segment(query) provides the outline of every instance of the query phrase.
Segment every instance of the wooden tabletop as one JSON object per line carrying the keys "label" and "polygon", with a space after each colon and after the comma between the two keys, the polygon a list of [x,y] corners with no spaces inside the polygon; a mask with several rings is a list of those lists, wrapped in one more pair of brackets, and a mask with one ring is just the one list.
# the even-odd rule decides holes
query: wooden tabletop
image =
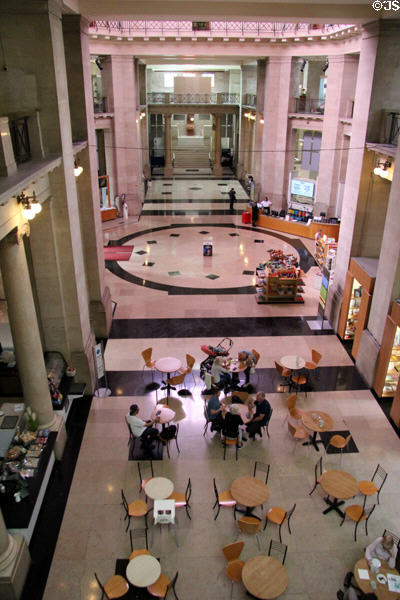
{"label": "wooden tabletop", "polygon": [[228,359],[225,364],[225,368],[229,369],[230,372],[241,372],[245,370],[247,366],[245,362],[241,362],[237,359],[231,359],[230,363]]}
{"label": "wooden tabletop", "polygon": [[174,490],[174,485],[172,481],[164,477],[152,477],[145,485],[145,495],[154,500],[160,500],[168,498]]}
{"label": "wooden tabletop", "polygon": [[286,569],[277,559],[268,556],[258,555],[248,560],[245,564],[242,571],[242,581],[247,590],[254,596],[263,600],[268,600],[277,598],[284,593],[288,585],[288,575]]}
{"label": "wooden tabletop", "polygon": [[151,415],[151,419],[156,421],[162,424],[166,424],[172,421],[175,417],[175,412],[170,408],[165,406],[157,405],[154,409]]}
{"label": "wooden tabletop", "polygon": [[154,557],[150,555],[139,555],[129,561],[126,570],[126,577],[131,584],[138,587],[146,587],[155,583],[161,574],[161,566],[158,560]]}
{"label": "wooden tabletop", "polygon": [[267,485],[262,481],[251,476],[246,476],[235,479],[231,487],[231,496],[240,504],[247,507],[256,507],[266,502],[269,496],[269,490]]}
{"label": "wooden tabletop", "polygon": [[162,357],[155,362],[155,368],[159,371],[163,373],[168,373],[168,374],[172,373],[176,371],[182,366],[182,362],[178,359],[173,357]]}
{"label": "wooden tabletop", "polygon": [[330,470],[323,473],[319,480],[319,482],[324,490],[328,495],[338,499],[349,499],[356,495],[358,491],[358,484],[355,478],[350,474],[346,472],[337,470]]}
{"label": "wooden tabletop", "polygon": [[[327,431],[332,429],[333,425],[333,419],[327,413],[317,410],[307,411],[302,414],[302,421],[304,425],[308,429],[312,431],[322,432]],[[323,424],[321,427],[318,420],[322,419]],[[315,420],[313,417],[314,414]]]}
{"label": "wooden tabletop", "polygon": [[285,355],[280,359],[279,363],[286,368],[292,370],[297,370],[302,369],[305,365],[305,361],[301,356],[297,355]]}
{"label": "wooden tabletop", "polygon": [[[400,598],[400,594],[396,592],[390,592],[386,582],[385,584],[379,583],[376,579],[377,574],[372,574],[365,558],[361,558],[355,565],[353,570],[355,578],[357,584],[364,593],[375,593],[379,600],[397,600]],[[385,561],[381,560],[381,567],[379,568],[379,572],[386,576],[388,573],[399,574],[397,570],[389,567]],[[370,580],[360,579],[358,572],[358,569],[364,569],[369,570]],[[376,590],[372,590],[370,583],[371,579],[376,581]]]}

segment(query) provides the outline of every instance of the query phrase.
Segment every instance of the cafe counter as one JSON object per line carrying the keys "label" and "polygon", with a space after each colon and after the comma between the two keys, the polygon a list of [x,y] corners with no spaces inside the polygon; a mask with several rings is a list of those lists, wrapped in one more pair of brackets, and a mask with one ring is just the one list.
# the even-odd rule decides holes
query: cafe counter
{"label": "cafe counter", "polygon": [[315,222],[308,224],[300,221],[294,220],[287,221],[283,218],[263,215],[258,215],[257,226],[277,231],[311,239],[314,239],[316,234],[320,230],[322,230],[322,235],[325,235],[329,238],[334,238],[337,242],[340,224],[335,224]]}

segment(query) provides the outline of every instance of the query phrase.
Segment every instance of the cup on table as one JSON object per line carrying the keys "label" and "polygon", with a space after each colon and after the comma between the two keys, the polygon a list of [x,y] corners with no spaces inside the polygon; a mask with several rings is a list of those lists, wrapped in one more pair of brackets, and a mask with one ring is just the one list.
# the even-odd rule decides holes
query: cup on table
{"label": "cup on table", "polygon": [[316,413],[312,413],[312,419],[315,421],[317,417]]}
{"label": "cup on table", "polygon": [[370,583],[371,588],[374,592],[376,590],[377,586],[375,581],[373,580],[371,580]]}

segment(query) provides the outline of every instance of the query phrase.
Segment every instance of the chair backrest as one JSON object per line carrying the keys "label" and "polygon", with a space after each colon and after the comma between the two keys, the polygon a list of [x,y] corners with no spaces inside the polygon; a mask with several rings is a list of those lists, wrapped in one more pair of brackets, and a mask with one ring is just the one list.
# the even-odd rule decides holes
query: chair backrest
{"label": "chair backrest", "polygon": [[260,356],[260,354],[254,349],[252,349],[252,353],[254,357],[254,366],[256,366],[259,360]]}
{"label": "chair backrest", "polygon": [[271,539],[269,547],[268,556],[274,556],[277,558],[284,564],[286,556],[287,551],[287,547],[286,545],[281,543]]}
{"label": "chair backrest", "polygon": [[296,420],[300,420],[301,419],[301,415],[296,407],[295,406],[289,409],[289,414],[292,418]]}
{"label": "chair backrest", "polygon": [[376,504],[372,504],[374,505],[365,508],[364,511],[364,516],[362,513],[359,521],[363,519],[363,515],[368,522],[368,520],[372,514],[375,508]]}
{"label": "chair backrest", "polygon": [[230,445],[237,445],[239,441],[239,436],[235,437],[237,438],[224,437],[223,441],[223,445],[227,446]]}
{"label": "chair backrest", "polygon": [[146,365],[151,362],[152,352],[152,347],[146,349],[141,352],[143,358]]}
{"label": "chair backrest", "polygon": [[222,550],[226,559],[228,562],[239,559],[240,556],[244,546],[244,542],[243,541],[239,542],[232,543],[223,547]]}
{"label": "chair backrest", "polygon": [[287,512],[285,517],[287,520],[289,525],[289,523],[291,518],[296,508],[296,502],[291,509]]}
{"label": "chair backrest", "polygon": [[[140,464],[140,463],[138,460],[137,464],[140,481],[141,485],[143,480],[142,474],[142,470]],[[149,461],[150,463],[151,477],[154,477],[153,467],[152,460]]]}
{"label": "chair backrest", "polygon": [[267,484],[269,475],[270,467],[269,463],[265,463],[260,461],[255,461],[253,473],[253,477],[257,477],[256,476],[257,471],[265,472],[266,473],[265,480],[265,484]]}
{"label": "chair backrest", "polygon": [[386,535],[390,535],[393,539],[395,545],[399,548],[400,546],[400,537],[389,530],[385,529],[382,535],[382,537],[385,537]]}
{"label": "chair backrest", "polygon": [[124,507],[127,514],[129,513],[128,503],[125,495],[123,489],[121,489],[121,492],[122,504]]}
{"label": "chair backrest", "polygon": [[94,575],[97,582],[101,590],[103,595],[107,598],[109,598],[108,597],[103,586],[98,577],[97,573],[95,571]]}
{"label": "chair backrest", "polygon": [[168,594],[168,590],[173,589],[175,597],[176,598],[177,598],[175,590],[176,583],[178,578],[179,572],[177,571],[174,577],[171,581],[169,585],[168,584],[167,592]]}
{"label": "chair backrest", "polygon": [[312,361],[314,364],[318,364],[322,357],[322,355],[317,351],[313,349],[312,350]]}
{"label": "chair backrest", "polygon": [[345,439],[345,447],[347,447],[349,443],[351,438],[352,438],[352,434],[350,433]]}
{"label": "chair backrest", "polygon": [[318,479],[322,474],[323,467],[322,466],[322,455],[315,465],[314,472],[315,470],[315,483],[317,483]]}
{"label": "chair backrest", "polygon": [[[148,544],[147,527],[142,527],[144,528],[138,528],[130,529],[130,537],[131,551],[135,550],[134,549],[133,544],[137,545],[141,548],[143,548],[143,545],[148,551]],[[143,542],[138,543],[138,540],[143,540]]]}
{"label": "chair backrest", "polygon": [[248,392],[244,391],[234,390],[231,395],[231,399],[235,396],[239,398],[242,402],[246,402],[248,398],[249,394]]}
{"label": "chair backrest", "polygon": [[265,423],[263,424],[266,426],[268,426],[272,416],[273,410],[272,406],[270,409],[270,412]]}
{"label": "chair backrest", "polygon": [[185,493],[185,500],[188,505],[192,492],[192,486],[190,477],[189,476],[188,482]]}
{"label": "chair backrest", "polygon": [[296,432],[296,427],[294,427],[289,421],[288,423],[288,429],[290,434],[294,439]]}
{"label": "chair backrest", "polygon": [[175,524],[175,500],[166,500],[155,500],[154,503],[153,515],[154,517],[154,524]]}
{"label": "chair backrest", "polygon": [[290,396],[289,397],[287,400],[287,406],[288,410],[295,408],[296,403],[297,399],[297,394],[294,394]]}
{"label": "chair backrest", "polygon": [[226,574],[229,579],[233,581],[241,581],[242,577],[242,571],[244,566],[244,562],[240,560],[233,560],[235,561],[228,562],[226,569]]}
{"label": "chair backrest", "polygon": [[169,379],[167,379],[167,383],[173,386],[181,384],[184,381],[186,373],[182,373],[184,374],[177,375]]}
{"label": "chair backrest", "polygon": [[275,361],[274,360],[275,366],[275,367],[280,376],[284,377],[283,376],[283,367]]}
{"label": "chair backrest", "polygon": [[214,477],[213,480],[213,485],[214,491],[216,498],[217,504],[219,500],[218,489],[217,491],[216,481]]}
{"label": "chair backrest", "polygon": [[188,354],[186,354],[186,356],[187,368],[192,369],[195,363],[195,358],[192,356]]}
{"label": "chair backrest", "polygon": [[237,521],[239,527],[242,532],[250,534],[256,534],[260,530],[261,526],[261,521],[254,517],[249,516],[245,516]]}
{"label": "chair backrest", "polygon": [[388,474],[383,467],[382,468],[380,464],[378,464],[372,478],[373,482],[375,478],[381,480],[381,482],[379,486],[377,486],[379,490],[380,490],[383,485],[384,484]]}

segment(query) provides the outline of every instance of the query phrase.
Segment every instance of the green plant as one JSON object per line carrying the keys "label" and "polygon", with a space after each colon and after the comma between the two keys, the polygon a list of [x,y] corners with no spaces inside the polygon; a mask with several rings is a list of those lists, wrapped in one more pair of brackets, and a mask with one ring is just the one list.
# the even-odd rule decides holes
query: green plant
{"label": "green plant", "polygon": [[39,419],[36,413],[29,407],[28,406],[25,412],[25,422],[26,428],[30,431],[37,431],[37,430],[39,426]]}

